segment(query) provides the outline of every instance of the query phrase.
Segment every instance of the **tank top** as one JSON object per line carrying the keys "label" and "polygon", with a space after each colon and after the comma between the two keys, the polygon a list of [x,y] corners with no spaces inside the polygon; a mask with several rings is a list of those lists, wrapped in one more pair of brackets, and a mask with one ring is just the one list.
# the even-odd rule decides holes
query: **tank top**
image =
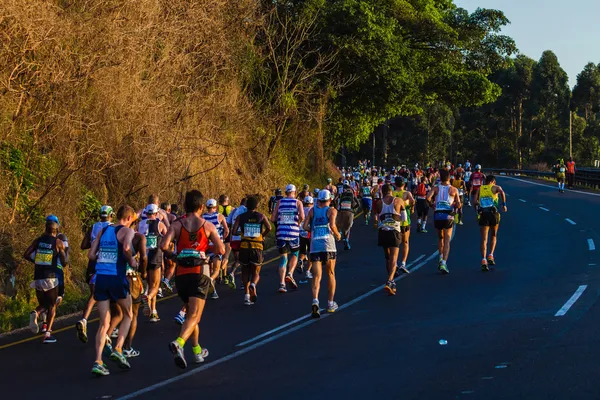
{"label": "tank top", "polygon": [[241,241],[240,248],[249,249],[263,250],[263,240],[262,229],[264,216],[260,213],[255,211],[247,211],[239,216],[239,224],[241,232]]}
{"label": "tank top", "polygon": [[391,204],[386,204],[385,201],[382,201],[382,209],[379,215],[379,229],[383,231],[396,231],[401,232],[402,215],[395,210],[394,204],[395,200],[392,198]]}
{"label": "tank top", "polygon": [[492,192],[493,185],[483,185],[480,187],[479,198],[479,207],[485,211],[497,211],[498,203],[498,194]]}
{"label": "tank top", "polygon": [[329,207],[323,207],[315,206],[313,209],[313,217],[311,223],[311,240],[310,253],[331,252],[335,252],[337,251],[334,237],[329,225],[329,218],[327,214]]}
{"label": "tank top", "polygon": [[181,230],[177,243],[178,250],[177,261],[176,276],[191,274],[202,274],[204,270],[203,266],[206,265],[207,259],[206,253],[209,245],[209,241],[205,231],[203,222],[196,232],[192,232],[188,231],[183,224]]}
{"label": "tank top", "polygon": [[470,178],[472,184],[474,187],[478,187],[482,185],[483,181],[483,174],[480,172],[473,172]]}
{"label": "tank top", "polygon": [[362,197],[365,198],[370,198],[372,197],[371,192],[371,188],[367,186],[363,186],[362,189]]}
{"label": "tank top", "polygon": [[107,226],[113,225],[112,222],[106,221],[101,221],[94,224],[91,231],[91,242],[93,242],[101,231]]}
{"label": "tank top", "polygon": [[436,197],[435,208],[435,212],[445,212],[450,213],[454,210],[453,208],[454,200],[454,196],[450,196],[449,193],[450,185],[444,185],[440,184],[438,187],[438,193]]}
{"label": "tank top", "polygon": [[201,216],[207,221],[212,223],[216,228],[218,233],[221,240],[223,240],[223,233],[224,229],[220,222],[219,221],[219,214],[218,212],[215,212],[211,213],[206,213]]}
{"label": "tank top", "polygon": [[417,188],[417,199],[422,199],[422,200],[426,199],[427,192],[427,188],[425,184],[424,183],[420,183]]}
{"label": "tank top", "polygon": [[298,223],[299,219],[297,203],[298,200],[291,198],[282,198],[279,202],[276,235],[277,240],[296,240],[299,236],[300,228]]}
{"label": "tank top", "polygon": [[226,219],[229,215],[230,215],[232,210],[232,206],[230,205],[225,206],[219,205],[218,206],[218,213],[222,214]]}
{"label": "tank top", "polygon": [[[311,235],[310,233],[310,229],[309,227],[309,231],[304,230],[301,225],[300,230],[300,235],[301,237],[306,239],[310,239]],[[308,215],[313,206],[310,206],[304,209],[305,213],[305,215]]]}
{"label": "tank top", "polygon": [[109,225],[103,229],[99,245],[99,249],[97,255],[96,270],[96,274],[100,275],[119,276],[125,277],[126,269],[126,261],[123,252],[122,245],[118,240],[117,235],[123,226],[117,226]]}
{"label": "tank top", "polygon": [[35,266],[34,271],[34,280],[49,279],[56,278],[56,274],[58,255],[56,244],[57,238],[49,235],[43,235],[38,238],[38,247],[37,247],[34,259]]}
{"label": "tank top", "polygon": [[348,211],[353,212],[352,206],[354,195],[352,191],[345,191],[340,195],[339,206],[339,210],[342,211]]}
{"label": "tank top", "polygon": [[149,265],[156,265],[162,263],[163,253],[159,246],[159,241],[162,236],[159,231],[159,225],[160,221],[157,219],[152,220],[146,219],[140,223],[139,228],[139,232],[145,235],[146,239],[146,243],[148,262]]}

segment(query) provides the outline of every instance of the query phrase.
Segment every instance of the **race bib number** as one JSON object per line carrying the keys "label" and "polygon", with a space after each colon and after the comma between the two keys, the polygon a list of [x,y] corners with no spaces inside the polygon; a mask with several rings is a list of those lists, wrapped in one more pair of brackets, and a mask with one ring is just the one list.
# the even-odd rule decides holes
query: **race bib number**
{"label": "race bib number", "polygon": [[481,179],[476,178],[472,180],[472,184],[475,186],[480,186],[481,184]]}
{"label": "race bib number", "polygon": [[191,249],[184,249],[178,254],[177,258],[180,259],[189,259],[193,258],[198,259],[205,259],[207,258],[204,252]]}
{"label": "race bib number", "polygon": [[495,206],[492,198],[488,197],[485,197],[480,199],[480,207],[483,208],[490,208]]}
{"label": "race bib number", "polygon": [[288,225],[292,225],[296,224],[295,218],[296,214],[293,212],[286,212],[280,214],[280,224]]}
{"label": "race bib number", "polygon": [[369,196],[371,195],[370,188],[366,187],[363,187],[362,192],[363,192],[363,196]]}
{"label": "race bib number", "polygon": [[560,170],[561,173],[563,173],[567,170],[563,167],[561,167]]}
{"label": "race bib number", "polygon": [[147,241],[146,247],[150,250],[157,249],[157,236],[155,235],[150,235],[146,237]]}
{"label": "race bib number", "polygon": [[36,265],[44,266],[48,266],[52,265],[53,256],[53,252],[50,250],[37,250],[34,261]]}
{"label": "race bib number", "polygon": [[449,202],[445,201],[441,201],[441,202],[436,203],[436,210],[451,211],[452,209],[452,207]]}
{"label": "race bib number", "polygon": [[330,233],[329,225],[319,225],[314,227],[314,235],[313,239],[317,240],[320,239],[325,239],[329,237]]}
{"label": "race bib number", "polygon": [[256,238],[260,237],[261,233],[261,224],[251,223],[247,223],[245,224],[244,225],[244,237],[251,238]]}
{"label": "race bib number", "polygon": [[118,254],[117,249],[100,249],[99,253],[98,251],[98,256],[97,263],[101,263],[112,264],[116,263],[118,259]]}
{"label": "race bib number", "polygon": [[341,209],[346,210],[351,210],[351,201],[342,201],[341,204]]}

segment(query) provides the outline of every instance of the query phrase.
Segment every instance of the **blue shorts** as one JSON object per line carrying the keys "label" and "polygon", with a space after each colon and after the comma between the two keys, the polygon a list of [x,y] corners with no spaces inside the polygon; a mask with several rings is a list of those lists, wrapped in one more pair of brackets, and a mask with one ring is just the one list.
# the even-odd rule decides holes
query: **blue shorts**
{"label": "blue shorts", "polygon": [[361,199],[362,203],[362,206],[363,210],[371,210],[372,208],[372,198],[363,198]]}
{"label": "blue shorts", "polygon": [[292,240],[285,240],[277,239],[276,241],[276,245],[279,250],[279,254],[285,254],[298,252],[300,247],[300,239],[299,237]]}
{"label": "blue shorts", "polygon": [[129,293],[129,284],[126,278],[112,275],[103,275],[97,274],[94,291],[94,299],[97,301],[104,301],[109,300],[114,301],[126,298]]}

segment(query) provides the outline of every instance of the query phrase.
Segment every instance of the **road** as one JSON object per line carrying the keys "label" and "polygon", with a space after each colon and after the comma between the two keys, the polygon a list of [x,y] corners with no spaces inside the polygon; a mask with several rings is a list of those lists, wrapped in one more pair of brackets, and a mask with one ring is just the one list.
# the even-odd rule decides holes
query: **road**
{"label": "road", "polygon": [[[492,399],[524,398],[531,399],[600,399],[600,389],[595,383],[600,305],[597,300],[600,289],[600,264],[595,246],[600,244],[594,211],[600,206],[600,195],[570,192],[561,195],[553,186],[501,176],[498,180],[508,194],[508,213],[503,214],[496,255],[497,267],[489,273],[480,272],[479,233],[473,208],[466,208],[465,225],[457,227],[448,264],[450,275],[437,273],[436,237],[432,225],[427,234],[412,234],[409,261],[411,274],[400,277],[397,297],[387,297],[381,288],[386,279],[382,253],[376,245],[376,232],[357,218],[353,232],[352,251],[339,251],[337,274],[339,311],[317,320],[309,319],[311,297],[309,285],[302,285],[298,291],[278,295],[276,262],[265,266],[259,286],[259,300],[253,307],[244,307],[242,292],[221,287],[219,300],[209,300],[201,327],[201,344],[210,350],[210,356],[202,366],[191,365],[191,349],[185,349],[191,366],[183,372],[174,365],[167,344],[177,336],[178,328],[171,320],[181,305],[177,297],[158,304],[162,322],[150,325],[142,315],[134,347],[142,352],[140,357],[131,360],[132,370],[122,372],[108,360],[111,376],[96,379],[89,373],[94,359],[93,345],[79,343],[72,328],[56,333],[58,343],[44,346],[39,339],[21,342],[28,334],[12,335],[0,340],[0,383],[6,398],[33,399],[165,398],[172,395],[182,398],[306,399],[313,398]],[[326,304],[325,284],[323,280],[321,304]],[[89,332],[93,338],[97,323],[90,323]]]}

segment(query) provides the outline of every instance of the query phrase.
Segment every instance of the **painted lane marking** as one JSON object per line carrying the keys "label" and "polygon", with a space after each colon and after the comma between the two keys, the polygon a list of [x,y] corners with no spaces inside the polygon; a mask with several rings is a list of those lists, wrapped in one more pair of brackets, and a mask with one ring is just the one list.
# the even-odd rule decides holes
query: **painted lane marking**
{"label": "painted lane marking", "polygon": [[[274,341],[331,316],[333,314],[324,314],[318,319],[311,319],[253,344],[207,364],[171,378],[157,383],[126,395],[118,398],[120,400],[125,400],[132,399],[174,383],[231,360]],[[380,293],[384,286],[384,284],[344,304],[338,308],[338,312],[376,293]],[[414,267],[409,271],[413,272],[416,271],[425,265],[431,260],[437,256],[437,251],[425,260]],[[409,275],[402,275],[394,280],[398,281],[407,277]]]}
{"label": "painted lane marking", "polygon": [[[551,189],[556,190],[556,186],[552,185],[541,184],[536,182],[531,182],[527,180],[512,177],[506,176],[498,176],[502,178],[510,179],[526,183],[533,185],[542,186]],[[594,196],[600,196],[600,194],[581,191],[577,190],[569,189],[568,192],[572,192],[577,193]]]}
{"label": "painted lane marking", "polygon": [[576,225],[576,222],[575,222],[568,218],[566,218],[564,219],[572,225]]}
{"label": "painted lane marking", "polygon": [[594,251],[595,249],[595,244],[593,240],[594,239],[588,238],[590,239],[587,239],[589,251]]}
{"label": "painted lane marking", "polygon": [[540,209],[547,212],[551,210],[548,209],[540,206],[539,209]]}
{"label": "painted lane marking", "polygon": [[528,202],[527,201],[523,199],[520,199],[518,200],[524,203]]}
{"label": "painted lane marking", "polygon": [[562,316],[564,316],[579,298],[585,290],[587,287],[587,285],[581,285],[575,292],[571,297],[555,315],[555,317]]}

